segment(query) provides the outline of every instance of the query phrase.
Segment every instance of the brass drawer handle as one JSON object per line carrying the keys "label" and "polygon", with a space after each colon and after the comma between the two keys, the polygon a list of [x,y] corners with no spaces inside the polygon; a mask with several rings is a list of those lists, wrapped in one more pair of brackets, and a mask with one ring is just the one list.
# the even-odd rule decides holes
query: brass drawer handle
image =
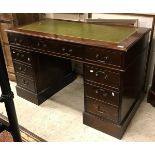
{"label": "brass drawer handle", "polygon": [[100,106],[98,104],[97,108],[97,112],[101,113],[102,114],[108,113],[105,111],[107,110],[101,110]]}
{"label": "brass drawer handle", "polygon": [[98,55],[97,53],[95,57],[98,59],[100,57],[99,53]]}
{"label": "brass drawer handle", "polygon": [[47,48],[47,44],[43,44],[44,49],[46,46]]}
{"label": "brass drawer handle", "polygon": [[64,48],[60,49],[64,52],[67,50]]}
{"label": "brass drawer handle", "polygon": [[24,41],[21,39],[17,42],[22,43]]}
{"label": "brass drawer handle", "polygon": [[26,56],[23,54],[21,54],[21,58],[24,58]]}
{"label": "brass drawer handle", "polygon": [[21,72],[22,68],[21,66],[17,68],[19,69],[17,70],[20,70]]}
{"label": "brass drawer handle", "polygon": [[21,80],[23,81],[21,81],[23,85],[27,86],[28,84],[29,86],[29,82],[27,80],[23,79]]}
{"label": "brass drawer handle", "polygon": [[99,90],[95,90],[95,93],[98,94],[99,92]]}
{"label": "brass drawer handle", "polygon": [[101,94],[105,97],[109,96],[108,95],[108,94],[105,90],[101,89],[97,89],[99,90],[95,90],[96,95],[97,94],[101,93],[99,94],[103,93]]}
{"label": "brass drawer handle", "polygon": [[68,52],[71,53],[74,51],[71,49],[70,48]]}
{"label": "brass drawer handle", "polygon": [[71,49],[70,48],[67,52],[65,48],[62,48],[62,50],[64,53],[63,54],[67,56],[70,56],[71,55],[73,50]]}
{"label": "brass drawer handle", "polygon": [[21,66],[19,67],[18,68],[19,71],[23,71],[26,72],[27,68],[25,67],[26,68],[22,68]]}
{"label": "brass drawer handle", "polygon": [[16,54],[18,58],[20,55],[20,53],[19,53]]}
{"label": "brass drawer handle", "polygon": [[103,58],[96,60],[102,63],[106,63],[109,59],[109,57],[107,56],[106,56],[102,57]]}
{"label": "brass drawer handle", "polygon": [[97,71],[95,75],[97,78],[100,74],[104,75],[104,79],[107,80],[108,78],[108,76],[105,72],[101,71]]}

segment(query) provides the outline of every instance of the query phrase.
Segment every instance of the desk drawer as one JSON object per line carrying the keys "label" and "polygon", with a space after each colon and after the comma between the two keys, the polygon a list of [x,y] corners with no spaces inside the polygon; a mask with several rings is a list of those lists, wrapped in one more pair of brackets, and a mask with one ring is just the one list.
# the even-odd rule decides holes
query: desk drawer
{"label": "desk drawer", "polygon": [[88,98],[86,98],[85,101],[86,103],[85,104],[86,112],[88,112],[99,116],[102,117],[109,119],[113,121],[118,122],[118,108],[114,107],[110,105],[104,104],[106,103],[101,102]]}
{"label": "desk drawer", "polygon": [[84,67],[85,73],[84,71],[85,75],[85,80],[88,80],[96,82],[101,84],[106,85],[117,88],[121,87],[120,86],[120,75],[121,74],[117,73],[103,69],[103,68],[90,65],[85,65]]}
{"label": "desk drawer", "polygon": [[119,104],[119,93],[115,91],[110,90],[102,87],[98,87],[90,84],[85,83],[85,95],[92,98],[105,102],[112,105],[118,106]]}
{"label": "desk drawer", "polygon": [[20,63],[14,62],[14,66],[16,73],[24,74],[26,76],[33,77],[33,69],[30,67],[26,65]]}
{"label": "desk drawer", "polygon": [[57,45],[56,41],[49,39],[44,38],[44,39],[41,38],[31,37],[31,41],[30,46],[33,48],[35,48],[43,50],[47,50],[52,52],[56,52],[56,45]]}
{"label": "desk drawer", "polygon": [[8,37],[10,45],[11,44],[15,45],[19,46],[17,45],[22,46],[29,46],[31,42],[31,41],[30,37],[22,34],[10,33],[8,33]]}
{"label": "desk drawer", "polygon": [[92,61],[97,63],[100,64],[107,64],[117,66],[122,66],[122,53],[121,53],[118,51],[113,50],[109,49],[102,48],[88,47],[86,50],[85,56],[86,60]]}
{"label": "desk drawer", "polygon": [[34,92],[35,92],[35,85],[34,81],[22,76],[18,75],[16,75],[17,83],[17,85],[21,86],[21,87],[31,91]]}
{"label": "desk drawer", "polygon": [[29,52],[24,50],[20,49],[11,48],[11,51],[13,59],[14,60],[20,61],[30,64],[32,63],[32,53]]}
{"label": "desk drawer", "polygon": [[72,57],[70,58],[75,58],[83,60],[84,56],[84,48],[83,48],[80,46],[71,44],[61,43],[58,42],[57,47],[57,52],[61,54],[63,56]]}

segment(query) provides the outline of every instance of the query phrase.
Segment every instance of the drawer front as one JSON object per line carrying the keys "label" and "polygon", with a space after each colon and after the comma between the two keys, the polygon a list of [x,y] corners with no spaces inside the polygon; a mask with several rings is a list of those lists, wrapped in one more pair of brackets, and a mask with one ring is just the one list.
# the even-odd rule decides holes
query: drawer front
{"label": "drawer front", "polygon": [[56,41],[49,39],[44,38],[44,39],[39,38],[35,37],[32,37],[30,38],[31,42],[29,45],[30,46],[33,48],[35,48],[43,50],[48,50],[52,52],[56,52],[56,44],[57,46]]}
{"label": "drawer front", "polygon": [[8,33],[8,39],[10,44],[22,46],[24,45],[25,46],[30,46],[31,42],[32,44],[31,37],[24,35],[13,33],[9,33],[8,31],[7,35]]}
{"label": "drawer front", "polygon": [[85,65],[84,69],[85,71],[85,80],[88,80],[96,82],[101,84],[106,85],[117,88],[121,87],[120,86],[120,74],[118,73],[112,72],[104,69],[100,67],[95,67],[91,65]]}
{"label": "drawer front", "polygon": [[18,75],[16,75],[17,85],[18,85],[23,88],[24,88],[33,92],[35,92],[35,85],[34,81],[22,76]]}
{"label": "drawer front", "polygon": [[85,101],[86,102],[85,105],[86,108],[85,111],[99,116],[102,117],[109,119],[113,121],[118,122],[118,109],[110,105],[105,104],[101,102],[99,102],[95,100],[88,98],[86,98]]}
{"label": "drawer front", "polygon": [[24,50],[20,49],[11,48],[11,51],[13,59],[14,60],[20,61],[30,64],[32,63],[32,53],[29,52]]}
{"label": "drawer front", "polygon": [[85,95],[92,98],[105,102],[112,105],[118,106],[119,104],[119,93],[111,90],[106,89],[102,87],[99,87],[85,83]]}
{"label": "drawer front", "polygon": [[84,48],[81,47],[83,46],[81,46],[70,44],[58,42],[57,47],[57,53],[59,53],[63,56],[66,56],[72,58],[76,58],[82,60],[83,60],[84,56]]}
{"label": "drawer front", "polygon": [[33,77],[33,69],[30,67],[26,65],[20,63],[14,62],[14,66],[16,73],[24,74],[26,76]]}
{"label": "drawer front", "polygon": [[18,34],[12,33],[8,33],[8,36],[10,44],[20,46],[28,46],[26,47],[36,48],[42,50],[49,50],[55,52],[56,50],[56,41],[49,39],[44,38],[44,39],[39,38],[35,37],[33,37],[25,35]]}
{"label": "drawer front", "polygon": [[85,58],[86,56],[86,60],[92,61],[99,64],[107,64],[116,66],[120,66],[118,67],[122,66],[122,53],[121,53],[118,51],[113,50],[109,49],[101,48],[89,47],[86,49]]}

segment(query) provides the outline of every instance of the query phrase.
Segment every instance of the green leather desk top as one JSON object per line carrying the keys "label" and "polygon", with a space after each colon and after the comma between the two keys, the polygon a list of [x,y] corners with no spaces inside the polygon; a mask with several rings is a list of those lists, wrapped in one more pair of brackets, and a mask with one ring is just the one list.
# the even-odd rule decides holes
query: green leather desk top
{"label": "green leather desk top", "polygon": [[55,34],[63,36],[67,36],[79,38],[83,38],[93,40],[103,41],[106,42],[119,43],[130,36],[135,32],[136,32],[136,28],[131,27],[115,26],[104,25],[100,25],[85,23],[69,21],[57,20],[47,19],[45,20],[20,27],[19,28],[19,29],[33,31],[37,32],[41,32],[51,34]]}

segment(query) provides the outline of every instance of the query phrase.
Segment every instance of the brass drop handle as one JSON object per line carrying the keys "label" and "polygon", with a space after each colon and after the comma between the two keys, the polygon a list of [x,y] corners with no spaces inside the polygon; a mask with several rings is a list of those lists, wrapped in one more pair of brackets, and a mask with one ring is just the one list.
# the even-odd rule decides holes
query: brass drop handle
{"label": "brass drop handle", "polygon": [[100,75],[98,74],[105,74],[105,72],[101,71],[97,71],[95,75],[98,76]]}
{"label": "brass drop handle", "polygon": [[97,61],[100,61],[102,63],[108,62],[106,61],[110,58],[107,56],[105,56],[103,57],[99,60]]}
{"label": "brass drop handle", "polygon": [[105,90],[101,89],[96,89],[98,90],[95,90],[96,95],[97,94],[101,93],[105,98],[106,96],[107,98],[108,94]]}
{"label": "brass drop handle", "polygon": [[38,41],[37,44],[38,48],[40,45],[40,43]]}
{"label": "brass drop handle", "polygon": [[110,58],[107,56],[105,56],[103,57],[104,61],[106,61]]}
{"label": "brass drop handle", "polygon": [[25,72],[27,70],[26,66],[23,70]]}
{"label": "brass drop handle", "polygon": [[26,56],[23,54],[21,54],[21,58],[24,58]]}
{"label": "brass drop handle", "polygon": [[15,54],[18,56],[21,54],[19,53]]}
{"label": "brass drop handle", "polygon": [[97,53],[95,57],[98,59],[100,57],[99,53],[98,55]]}
{"label": "brass drop handle", "polygon": [[97,71],[95,74],[96,78],[97,77],[101,74],[105,75],[104,76],[104,79],[107,80],[108,78],[108,76],[105,72],[101,71]]}
{"label": "brass drop handle", "polygon": [[107,111],[100,108],[102,107],[98,106],[97,107],[97,111],[102,114],[105,114],[106,112]]}
{"label": "brass drop handle", "polygon": [[95,90],[95,93],[98,94],[99,92],[99,90]]}
{"label": "brass drop handle", "polygon": [[69,56],[70,56],[73,50],[71,49],[67,50],[64,48],[62,48],[62,50],[64,53],[64,55]]}
{"label": "brass drop handle", "polygon": [[108,79],[108,75],[106,74],[104,77],[105,81],[106,80]]}
{"label": "brass drop handle", "polygon": [[21,39],[17,42],[21,43],[23,40]]}
{"label": "brass drop handle", "polygon": [[102,94],[105,98],[106,97],[108,96],[108,93],[106,92]]}
{"label": "brass drop handle", "polygon": [[70,49],[67,51],[71,54],[73,50],[71,49]]}
{"label": "brass drop handle", "polygon": [[22,78],[22,82],[24,85],[28,85],[29,83],[27,80],[23,79]]}
{"label": "brass drop handle", "polygon": [[67,50],[64,48],[62,48],[62,51],[65,52]]}
{"label": "brass drop handle", "polygon": [[17,39],[18,38],[14,38],[14,42],[16,43]]}
{"label": "brass drop handle", "polygon": [[18,69],[21,71],[22,69],[21,65]]}
{"label": "brass drop handle", "polygon": [[24,68],[22,68],[21,66],[17,68],[19,69],[18,70],[22,71],[23,69],[24,73],[27,69],[26,67]]}
{"label": "brass drop handle", "polygon": [[47,47],[47,44],[43,44],[43,47]]}

